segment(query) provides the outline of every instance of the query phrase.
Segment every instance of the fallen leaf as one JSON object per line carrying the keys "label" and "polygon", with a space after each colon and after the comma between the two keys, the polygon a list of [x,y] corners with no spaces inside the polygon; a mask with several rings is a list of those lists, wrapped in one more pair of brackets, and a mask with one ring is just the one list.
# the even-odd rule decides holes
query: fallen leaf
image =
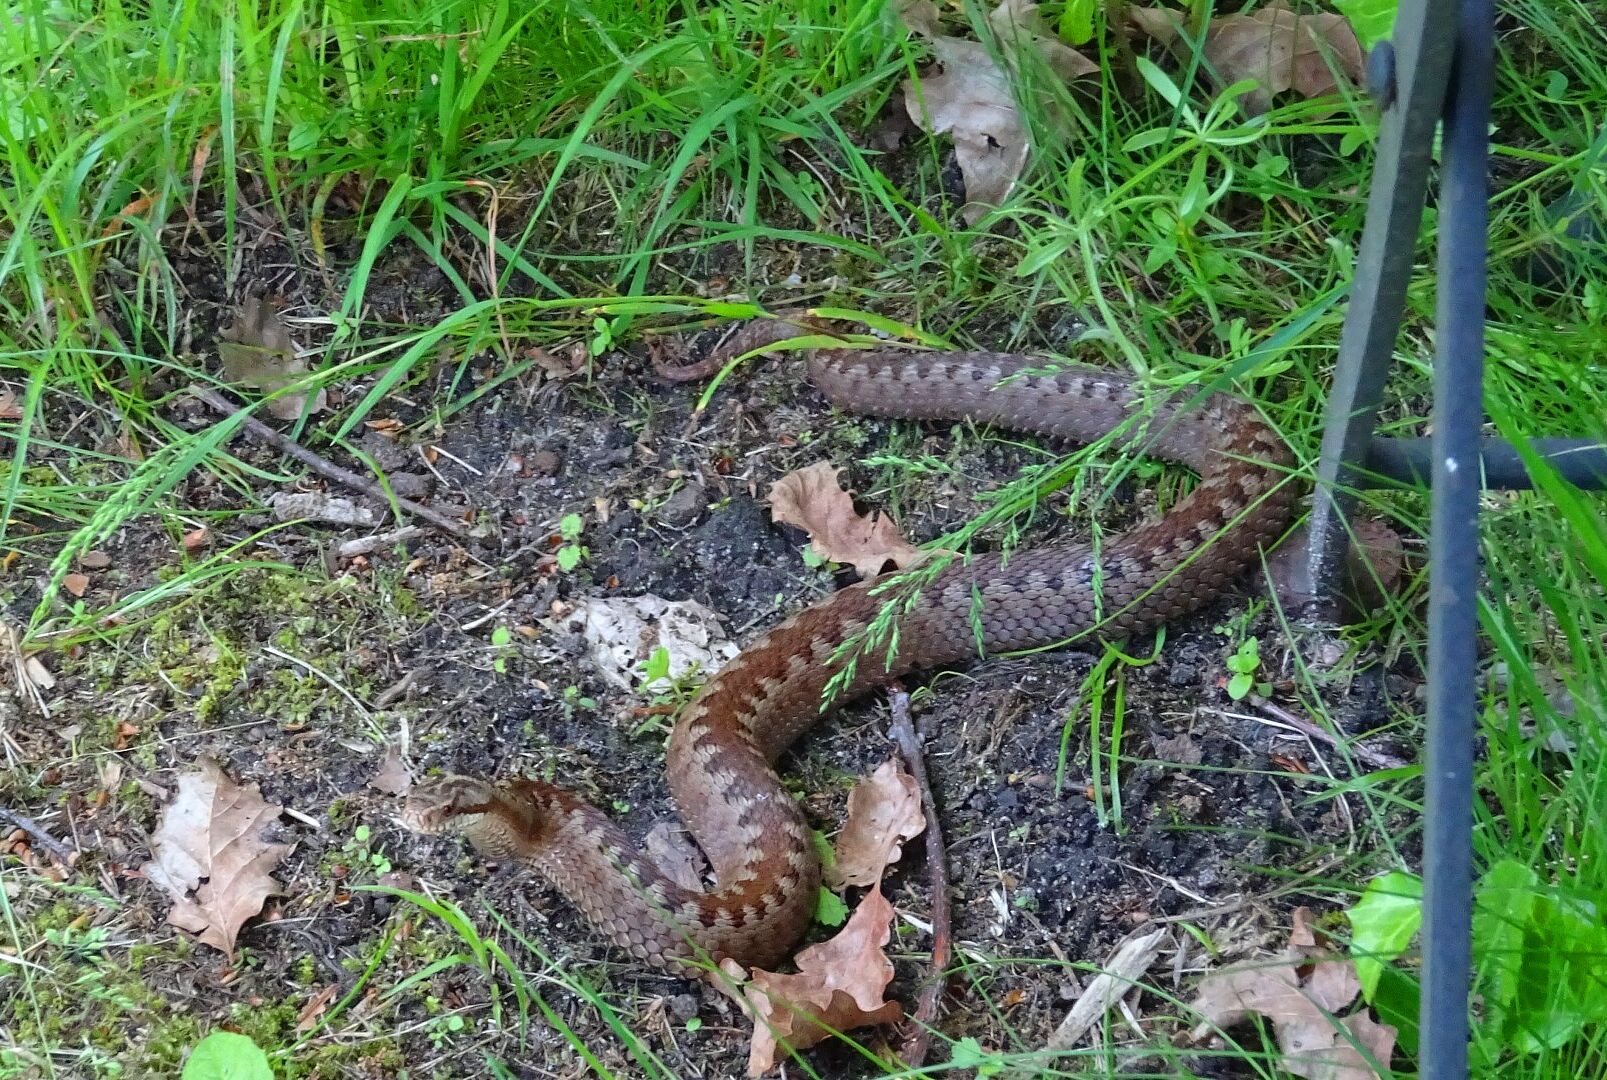
{"label": "fallen leaf", "polygon": [[74,597],[82,597],[90,584],[90,580],[87,575],[79,573],[67,573],[62,580],[62,587]]}
{"label": "fallen leaf", "polygon": [[712,977],[716,985],[735,1000],[754,1023],[747,1074],[755,1078],[770,1070],[785,1052],[782,1043],[796,1050],[814,1045],[836,1031],[900,1022],[904,1014],[900,1003],[882,998],[895,970],[883,950],[890,936],[893,908],[877,888],[866,895],[844,928],[831,939],[804,949],[796,956],[797,974],[779,974],[754,969],[743,984],[743,969],[727,958],[721,965],[721,973]]}
{"label": "fallen leaf", "polygon": [[1257,1014],[1270,1022],[1280,1051],[1280,1066],[1290,1074],[1312,1080],[1370,1080],[1388,1069],[1397,1034],[1395,1028],[1375,1022],[1364,1009],[1344,1018],[1337,1015],[1356,998],[1362,986],[1350,959],[1333,955],[1320,946],[1309,924],[1309,913],[1302,909],[1297,910],[1289,947],[1282,955],[1259,964],[1216,972],[1202,979],[1192,1006],[1203,1019],[1189,1034],[1197,1044],[1215,1030],[1225,1030]]}
{"label": "fallen leaf", "polygon": [[318,1020],[326,1011],[339,989],[339,984],[330,984],[311,998],[299,1013],[296,1028],[297,1033],[304,1033],[316,1027]]}
{"label": "fallen leaf", "polygon": [[[652,594],[629,598],[590,598],[559,617],[568,629],[583,634],[590,657],[603,679],[621,690],[663,691],[672,683],[695,669],[709,675],[738,653],[738,646],[727,638],[718,613],[694,601],[669,601]],[[647,681],[643,665],[662,647],[668,660],[666,672]]]}
{"label": "fallen leaf", "polygon": [[676,823],[666,821],[653,825],[644,836],[643,847],[652,860],[670,879],[683,888],[696,892],[704,891],[702,872],[706,864],[700,851],[683,828]]}
{"label": "fallen leaf", "polygon": [[851,564],[864,580],[878,576],[889,561],[902,570],[921,558],[920,551],[903,539],[892,520],[879,512],[861,516],[854,510],[852,493],[840,487],[837,478],[840,468],[822,462],[789,473],[773,484],[768,497],[774,520],[801,528],[809,534],[813,552],[823,559]]}
{"label": "fallen leaf", "polygon": [[397,439],[402,431],[404,426],[402,420],[392,417],[381,418],[381,419],[365,421],[364,427],[378,433],[384,437],[393,440]]}
{"label": "fallen leaf", "polygon": [[111,563],[111,558],[107,553],[97,550],[89,550],[79,557],[79,564],[86,569],[95,570],[106,569]]}
{"label": "fallen leaf", "polygon": [[17,404],[14,392],[7,390],[0,393],[0,419],[7,420],[13,420],[20,419],[23,415],[23,409]]}
{"label": "fallen leaf", "polygon": [[1288,941],[1290,948],[1309,949],[1318,947],[1315,933],[1311,926],[1311,913],[1309,908],[1302,906],[1295,908],[1291,916],[1291,929]]}
{"label": "fallen leaf", "polygon": [[[1363,68],[1362,48],[1346,17],[1334,13],[1294,14],[1284,0],[1278,0],[1250,14],[1232,14],[1211,19],[1202,51],[1209,67],[1222,86],[1253,79],[1260,85],[1240,98],[1244,111],[1252,117],[1269,111],[1274,95],[1292,89],[1307,99],[1324,97],[1338,92],[1336,72],[1354,84],[1360,80]],[[1171,9],[1131,7],[1128,18],[1143,32],[1165,44],[1174,46],[1187,40],[1180,32],[1185,13]]]}
{"label": "fallen leaf", "polygon": [[900,857],[902,842],[918,835],[925,829],[926,823],[917,784],[901,767],[897,759],[890,759],[856,784],[848,799],[846,819],[836,845],[836,860],[830,871],[832,887],[876,885],[881,879],[883,871]]}
{"label": "fallen leaf", "polygon": [[396,741],[388,741],[375,772],[368,782],[370,787],[385,794],[396,795],[404,795],[411,789],[412,778],[403,760],[400,743]]}
{"label": "fallen leaf", "polygon": [[[903,82],[904,104],[910,120],[930,134],[948,134],[953,141],[968,200],[961,214],[972,225],[1006,198],[1023,171],[1031,151],[1031,135],[1020,112],[1012,83],[1021,50],[1035,51],[1060,78],[1069,79],[1097,71],[1097,65],[1060,42],[1042,26],[1035,2],[1004,0],[989,14],[989,23],[1012,70],[1007,72],[982,43],[936,33],[936,10],[929,5],[909,5],[902,14],[906,25],[929,39],[940,72]],[[1065,127],[1056,110],[1045,107],[1055,127]]]}
{"label": "fallen leaf", "polygon": [[[270,395],[301,379],[308,369],[305,358],[300,355],[288,328],[273,305],[256,296],[248,296],[237,310],[230,325],[220,330],[217,349],[225,376],[229,381],[260,390]],[[308,392],[287,393],[271,398],[266,404],[267,411],[281,420],[296,420],[305,412],[316,413],[327,408],[327,394],[319,388],[309,405]]]}
{"label": "fallen leaf", "polygon": [[211,541],[208,527],[202,526],[184,533],[182,540],[182,545],[186,551],[193,553],[205,547]]}
{"label": "fallen leaf", "polygon": [[165,809],[152,840],[152,858],[140,868],[147,879],[167,893],[174,903],[166,921],[192,933],[230,957],[241,926],[261,911],[265,899],[282,891],[270,873],[290,852],[294,845],[268,842],[259,835],[283,810],[261,798],[256,786],[236,786],[213,761],[203,758],[197,771],[180,776],[174,800]]}

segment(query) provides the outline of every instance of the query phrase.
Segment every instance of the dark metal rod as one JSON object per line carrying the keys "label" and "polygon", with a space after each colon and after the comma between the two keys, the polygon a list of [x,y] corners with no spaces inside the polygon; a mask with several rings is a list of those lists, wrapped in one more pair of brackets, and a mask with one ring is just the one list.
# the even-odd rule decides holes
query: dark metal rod
{"label": "dark metal rod", "polygon": [[1310,613],[1337,596],[1349,538],[1345,523],[1375,421],[1398,334],[1413,265],[1436,129],[1441,116],[1453,42],[1445,29],[1453,22],[1457,0],[1400,0],[1393,39],[1376,47],[1376,85],[1369,86],[1381,106],[1381,124],[1369,193],[1366,220],[1353,274],[1353,285],[1328,402],[1305,555],[1292,570],[1291,591]]}
{"label": "dark metal rod", "polygon": [[[1355,481],[1364,488],[1403,485],[1429,487],[1432,480],[1432,438],[1378,438],[1370,444],[1363,468]],[[1538,438],[1526,441],[1526,447],[1552,467],[1563,480],[1583,490],[1607,490],[1607,442],[1587,439]],[[1498,439],[1481,440],[1476,467],[1485,490],[1530,490],[1534,485],[1525,463],[1512,443]]]}
{"label": "dark metal rod", "polygon": [[1445,111],[1440,202],[1432,454],[1427,728],[1425,754],[1424,909],[1419,1075],[1426,1080],[1466,1080],[1468,1073],[1472,889],[1472,809],[1476,704],[1479,460],[1483,414],[1482,392],[1488,220],[1488,135],[1493,79],[1493,0],[1459,0],[1454,59]]}

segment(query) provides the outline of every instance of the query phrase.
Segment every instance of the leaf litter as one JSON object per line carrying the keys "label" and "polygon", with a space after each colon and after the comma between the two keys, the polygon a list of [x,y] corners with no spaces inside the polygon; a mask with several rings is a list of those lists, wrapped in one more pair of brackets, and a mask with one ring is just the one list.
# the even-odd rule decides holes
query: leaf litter
{"label": "leaf litter", "polygon": [[824,560],[852,565],[863,580],[879,576],[889,561],[898,569],[907,569],[921,558],[922,553],[902,537],[892,520],[878,511],[864,516],[855,510],[852,492],[841,487],[837,478],[842,469],[824,461],[788,473],[771,486],[769,500],[774,520],[801,528],[809,535],[813,553]]}
{"label": "leaf litter", "polygon": [[220,330],[216,347],[224,374],[228,381],[261,391],[270,396],[264,407],[280,420],[297,420],[304,412],[317,413],[327,408],[327,396],[324,390],[277,393],[306,376],[308,366],[276,306],[257,296],[247,296],[236,311],[232,323]]}
{"label": "leaf litter", "polygon": [[1262,963],[1221,970],[1203,978],[1191,1007],[1203,1018],[1188,1035],[1196,1043],[1258,1015],[1270,1023],[1281,1056],[1279,1064],[1287,1073],[1310,1080],[1369,1080],[1388,1073],[1397,1033],[1395,1028],[1376,1022],[1365,1008],[1343,1018],[1338,1014],[1354,1000],[1362,988],[1353,963],[1321,946],[1309,925],[1309,913],[1303,908],[1296,910],[1288,948],[1279,956]]}
{"label": "leaf litter", "polygon": [[710,981],[739,1004],[754,1024],[747,1075],[763,1076],[787,1053],[814,1045],[836,1032],[897,1023],[905,1017],[901,1003],[883,997],[895,971],[885,952],[895,912],[879,887],[884,870],[901,856],[901,843],[923,832],[926,823],[916,783],[893,758],[859,781],[849,799],[848,815],[838,840],[836,860],[827,870],[836,882],[870,887],[841,931],[826,941],[801,950],[796,957],[797,974],[780,974],[759,969],[745,970],[728,958]]}
{"label": "leaf litter", "polygon": [[[1284,0],[1276,1],[1251,13],[1213,17],[1208,25],[1203,46],[1204,59],[1222,87],[1253,79],[1258,85],[1239,99],[1246,113],[1254,117],[1269,111],[1275,95],[1291,90],[1310,100],[1337,94],[1342,78],[1353,85],[1361,80],[1364,59],[1360,43],[1346,16],[1330,13],[1295,14]],[[1140,31],[1173,49],[1186,44],[1184,12],[1166,7],[1128,7],[1128,18]]]}
{"label": "leaf litter", "polygon": [[856,784],[849,797],[845,822],[837,840],[835,861],[828,874],[834,886],[873,886],[879,882],[885,869],[901,856],[901,843],[924,832],[926,823],[916,780],[903,770],[896,759],[890,759]]}
{"label": "leaf litter", "polygon": [[[905,4],[901,14],[906,25],[929,42],[936,64],[934,71],[903,83],[904,103],[910,120],[928,134],[951,137],[968,199],[961,216],[971,225],[1004,201],[1023,172],[1032,151],[1032,135],[1018,105],[1014,83],[1021,83],[1022,54],[1036,54],[1059,79],[1068,80],[1098,71],[1098,65],[1062,43],[1044,27],[1036,3],[1019,0],[1002,0],[988,16],[989,27],[999,44],[1005,67],[984,43],[939,33],[936,7],[927,0]],[[1052,130],[1064,137],[1070,125],[1050,99],[1043,108]]]}
{"label": "leaf litter", "polygon": [[152,839],[152,859],[141,867],[143,875],[169,895],[173,904],[166,921],[187,931],[232,958],[237,935],[246,921],[260,913],[267,898],[283,891],[270,872],[293,850],[293,844],[268,842],[260,835],[284,810],[262,799],[256,785],[238,786],[211,759],[202,759],[197,770],[180,776],[175,797],[164,811]]}
{"label": "leaf litter", "polygon": [[754,1022],[747,1076],[758,1077],[769,1071],[790,1046],[795,1051],[812,1046],[837,1032],[864,1026],[898,1023],[904,1016],[901,1004],[882,998],[895,972],[883,949],[890,938],[894,909],[877,888],[867,894],[841,931],[831,939],[801,950],[796,956],[797,974],[779,974],[757,969],[747,972],[729,958],[721,963],[721,977],[713,976],[714,984],[731,996]]}

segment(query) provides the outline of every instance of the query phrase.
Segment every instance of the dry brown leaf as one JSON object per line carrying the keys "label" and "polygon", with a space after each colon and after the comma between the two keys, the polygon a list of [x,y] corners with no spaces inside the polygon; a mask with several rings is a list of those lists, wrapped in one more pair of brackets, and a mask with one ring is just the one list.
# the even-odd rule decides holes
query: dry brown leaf
{"label": "dry brown leaf", "polygon": [[[217,348],[225,376],[231,381],[271,394],[299,380],[308,370],[305,358],[301,357],[288,328],[274,306],[255,296],[247,296],[230,325],[220,330]],[[320,388],[309,405],[306,392],[287,393],[267,401],[267,410],[278,419],[296,420],[306,411],[315,413],[327,408],[327,395]]]}
{"label": "dry brown leaf", "polygon": [[678,823],[666,821],[653,825],[644,836],[643,847],[654,863],[676,884],[691,891],[700,892],[705,888],[701,875],[707,865],[700,851],[683,828]]}
{"label": "dry brown leaf", "polygon": [[296,1028],[297,1033],[304,1033],[313,1029],[339,990],[339,984],[330,984],[310,999],[299,1013]]}
{"label": "dry brown leaf", "polygon": [[[1284,0],[1276,0],[1250,14],[1234,14],[1212,19],[1206,33],[1204,57],[1223,86],[1252,78],[1261,84],[1240,99],[1246,114],[1254,116],[1270,110],[1274,95],[1291,89],[1307,98],[1325,97],[1337,91],[1336,71],[1354,83],[1361,79],[1364,58],[1359,41],[1345,16],[1332,13],[1295,14]],[[1129,19],[1143,32],[1169,46],[1179,42],[1183,13],[1170,8],[1129,8]]]}
{"label": "dry brown leaf", "polygon": [[1204,1019],[1190,1033],[1196,1043],[1213,1031],[1229,1028],[1257,1014],[1271,1022],[1285,1072],[1311,1080],[1370,1080],[1388,1068],[1396,1038],[1395,1028],[1375,1022],[1364,1009],[1346,1018],[1337,1013],[1354,1001],[1361,988],[1350,959],[1334,956],[1316,944],[1317,938],[1309,924],[1309,912],[1297,910],[1289,948],[1282,957],[1254,966],[1214,972],[1201,981],[1193,1007]]}
{"label": "dry brown leaf", "polygon": [[[948,134],[953,141],[968,200],[961,214],[973,225],[991,208],[1003,202],[1021,174],[1030,155],[1031,139],[1012,88],[1012,78],[982,43],[938,34],[936,12],[930,5],[911,4],[902,12],[906,25],[929,39],[940,71],[903,83],[905,107],[911,120],[929,134]],[[989,24],[1009,57],[1012,50],[1030,49],[1037,52],[1057,75],[1066,80],[1098,71],[1097,65],[1057,40],[1041,23],[1036,4],[1027,0],[1003,0],[989,16]]]}
{"label": "dry brown leaf", "polygon": [[206,526],[202,526],[184,533],[181,542],[186,551],[192,553],[196,552],[207,546],[211,540],[209,530]]}
{"label": "dry brown leaf", "polygon": [[755,1078],[770,1070],[785,1052],[780,1042],[798,1050],[817,1044],[833,1032],[900,1022],[904,1014],[900,1003],[882,998],[895,970],[883,950],[890,936],[893,908],[877,888],[866,895],[841,931],[831,939],[802,950],[796,957],[798,974],[777,974],[755,969],[742,985],[743,969],[728,959],[722,962],[720,975],[714,976],[714,983],[737,1002],[754,1023],[747,1075]]}
{"label": "dry brown leaf", "polygon": [[829,873],[833,887],[875,885],[880,882],[883,871],[900,857],[902,842],[920,834],[927,827],[916,781],[904,771],[896,758],[884,762],[871,775],[860,780],[849,796],[845,824],[837,839],[835,864]]}
{"label": "dry brown leaf", "polygon": [[774,520],[804,529],[810,535],[812,551],[823,559],[852,565],[864,580],[879,575],[889,560],[901,570],[914,564],[922,554],[901,536],[893,522],[880,512],[860,516],[854,509],[852,493],[840,487],[837,478],[840,468],[822,462],[791,472],[773,484],[768,496]]}
{"label": "dry brown leaf", "polygon": [[1297,949],[1315,949],[1318,945],[1315,933],[1311,925],[1311,910],[1304,906],[1298,906],[1291,914],[1291,928],[1288,940],[1289,947]]}
{"label": "dry brown leaf", "polygon": [[385,794],[398,795],[407,794],[412,785],[412,777],[403,760],[400,742],[388,741],[374,774],[368,781],[370,787]]}
{"label": "dry brown leaf", "polygon": [[267,897],[282,892],[270,873],[290,852],[294,845],[266,842],[259,834],[281,814],[281,808],[262,800],[255,785],[238,786],[213,762],[203,758],[197,771],[179,777],[176,796],[163,813],[152,839],[152,859],[141,867],[146,878],[168,893],[174,903],[167,920],[230,956],[241,925],[260,912]]}
{"label": "dry brown leaf", "polygon": [[15,393],[9,390],[0,391],[0,420],[12,420],[21,419],[24,410],[17,404]]}
{"label": "dry brown leaf", "polygon": [[105,552],[98,550],[89,550],[79,557],[79,564],[86,569],[98,570],[107,568],[111,563],[111,557]]}
{"label": "dry brown leaf", "polygon": [[80,573],[67,573],[62,580],[62,587],[70,594],[75,597],[82,597],[90,584],[90,580],[87,575]]}

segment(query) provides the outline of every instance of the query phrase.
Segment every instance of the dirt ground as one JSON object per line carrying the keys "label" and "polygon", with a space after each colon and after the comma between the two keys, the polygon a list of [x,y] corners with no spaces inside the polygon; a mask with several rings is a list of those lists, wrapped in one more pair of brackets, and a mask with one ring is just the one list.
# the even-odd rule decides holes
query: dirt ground
{"label": "dirt ground", "polygon": [[[469,966],[451,963],[386,996],[465,944],[443,922],[367,885],[397,884],[460,904],[481,933],[501,940],[547,1003],[616,1075],[638,1075],[597,1009],[541,975],[549,966],[495,924],[495,912],[567,976],[596,988],[666,1065],[687,1076],[740,1076],[748,1028],[726,998],[698,984],[643,972],[599,942],[557,896],[519,870],[487,868],[456,841],[415,836],[394,822],[398,800],[371,787],[386,739],[405,741],[411,771],[557,777],[621,816],[638,836],[669,811],[661,769],[663,724],[644,723],[641,699],[602,682],[560,614],[583,597],[651,594],[709,605],[741,642],[849,580],[802,560],[803,534],[771,523],[763,494],[788,469],[830,459],[869,506],[892,504],[905,535],[921,542],[967,520],[1033,453],[983,431],[835,416],[786,358],[754,362],[723,385],[707,414],[691,419],[699,387],[662,382],[635,341],[567,379],[534,368],[440,423],[437,410],[499,374],[490,356],[452,364],[386,398],[356,443],[398,486],[442,509],[471,510],[483,536],[463,544],[431,530],[352,559],[335,549],[372,529],[273,524],[268,514],[239,510],[282,489],[326,487],[243,437],[230,444],[242,465],[226,476],[196,470],[177,493],[195,511],[161,529],[147,517],[108,537],[84,598],[91,604],[153,585],[183,564],[260,533],[234,557],[264,564],[220,581],[130,632],[46,656],[57,677],[50,719],[15,716],[5,806],[36,818],[83,853],[62,883],[8,873],[11,907],[36,926],[103,927],[124,946],[81,961],[127,1001],[115,1008],[69,994],[53,1002],[39,1033],[121,1056],[128,1075],[169,1075],[183,1049],[212,1027],[243,1029],[265,1046],[288,1046],[310,1000],[358,987],[358,1001],[291,1059],[293,1076],[485,1075],[485,1053],[519,1077],[579,1076],[585,1069],[553,1024],[537,1016],[525,1034],[490,1019],[487,981]],[[1138,925],[1160,918],[1180,927],[1155,981],[1186,998],[1191,974],[1276,941],[1294,906],[1331,907],[1299,882],[1339,877],[1357,840],[1345,800],[1317,799],[1300,773],[1344,769],[1336,754],[1273,728],[1223,690],[1234,642],[1257,634],[1276,689],[1290,686],[1283,636],[1239,594],[1170,629],[1156,662],[1128,670],[1114,789],[1108,710],[1097,747],[1078,691],[1095,657],[1073,650],[996,661],[928,681],[915,703],[947,840],[959,961],[937,1026],[944,1036],[1013,1051],[1038,1048],[1098,964]],[[203,754],[289,811],[276,831],[296,848],[276,872],[284,893],[243,930],[235,962],[164,924],[168,901],[139,874],[165,796]],[[243,288],[283,298],[290,318],[329,311],[329,288],[296,247],[268,234],[252,250],[234,297],[205,246],[173,252],[192,355],[204,358]],[[849,707],[785,760],[817,829],[836,829],[851,782],[890,754],[885,700]],[[910,1006],[927,971],[928,867],[918,842],[886,880],[900,913],[893,992]],[[1357,732],[1384,724],[1417,690],[1413,676],[1355,658],[1331,675],[1330,706]],[[455,303],[441,275],[397,255],[375,272],[368,318],[427,324]],[[49,420],[65,471],[117,438],[107,413],[78,421],[59,400]],[[559,518],[582,514],[586,557],[568,573],[553,563]],[[948,466],[914,475],[857,463],[886,447]],[[1117,526],[1154,510],[1149,493],[1128,487],[1099,516]],[[6,609],[23,618],[39,600],[40,575],[4,579]],[[863,1075],[866,1066],[839,1046],[810,1054],[821,1076]],[[163,414],[190,429],[216,419],[178,392]],[[1061,495],[1031,535],[1070,529]],[[1160,995],[1131,1002],[1140,1019],[1177,1013]],[[320,444],[333,461],[364,472],[355,455]],[[182,535],[205,524],[205,547],[186,552]],[[340,390],[347,406],[372,383],[372,375]],[[154,375],[143,392],[176,390]]]}

